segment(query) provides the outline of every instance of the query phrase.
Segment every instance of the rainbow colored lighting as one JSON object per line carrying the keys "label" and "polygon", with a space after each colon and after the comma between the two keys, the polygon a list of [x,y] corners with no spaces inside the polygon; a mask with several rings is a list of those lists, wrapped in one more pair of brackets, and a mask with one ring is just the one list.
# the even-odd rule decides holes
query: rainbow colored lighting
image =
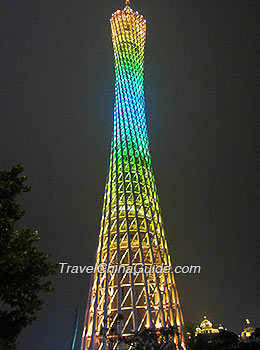
{"label": "rainbow colored lighting", "polygon": [[[111,26],[115,63],[115,87],[114,126],[111,147],[110,165],[105,190],[103,209],[96,260],[97,264],[105,263],[112,265],[134,266],[141,263],[145,265],[171,265],[161,217],[161,211],[151,161],[146,124],[144,88],[144,52],[146,33],[146,21],[138,12],[134,12],[128,4],[123,10],[118,10],[112,15]],[[127,337],[146,328],[156,328],[174,326],[178,327],[179,335],[174,339],[179,349],[184,348],[183,335],[183,321],[173,273],[144,273],[136,274],[109,271],[101,274],[96,271],[93,275],[93,281],[90,289],[81,349],[121,349],[125,347],[117,340],[121,337]]]}

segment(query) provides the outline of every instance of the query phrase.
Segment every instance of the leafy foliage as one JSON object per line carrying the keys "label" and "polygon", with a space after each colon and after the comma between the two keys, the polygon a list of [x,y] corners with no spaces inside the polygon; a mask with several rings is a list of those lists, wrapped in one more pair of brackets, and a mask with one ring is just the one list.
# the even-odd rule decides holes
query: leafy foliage
{"label": "leafy foliage", "polygon": [[217,341],[218,341],[223,344],[226,348],[230,349],[234,349],[238,347],[237,346],[239,342],[239,338],[234,332],[226,331],[228,330],[223,330],[219,332],[217,336]]}
{"label": "leafy foliage", "polygon": [[35,244],[39,239],[38,232],[24,226],[19,232],[15,227],[16,222],[25,214],[17,202],[17,197],[23,193],[30,191],[30,187],[25,186],[26,176],[20,176],[24,168],[18,165],[14,167],[9,171],[0,171],[0,282],[0,349],[9,350],[15,349],[15,343],[18,335],[23,328],[31,324],[36,318],[37,311],[41,309],[43,301],[38,295],[43,292],[50,292],[52,289],[50,281],[42,282],[43,278],[55,273],[56,265],[48,261],[49,255],[39,251]]}
{"label": "leafy foliage", "polygon": [[[178,335],[178,331],[176,327],[170,326],[172,327],[162,327],[158,329],[154,328],[148,328],[144,330],[140,331],[133,335],[120,337],[117,332],[116,328],[112,328],[109,335],[107,334],[107,330],[103,328],[101,330],[101,334],[105,337],[107,341],[108,349],[112,350],[117,342],[119,344],[124,344],[123,348],[126,348],[126,346],[134,350],[165,350],[163,349],[172,350],[176,350],[177,348],[174,342]],[[122,319],[123,315],[119,314],[117,318],[117,324]],[[182,349],[182,348],[180,343],[178,349]]]}
{"label": "leafy foliage", "polygon": [[137,333],[138,334],[128,337],[123,338],[123,342],[131,347],[131,349],[140,350],[150,349],[153,350],[159,350],[168,349],[175,350],[176,348],[174,341],[175,336],[177,336],[178,332],[176,327],[163,327],[159,329],[149,328]]}
{"label": "leafy foliage", "polygon": [[256,328],[255,327],[255,331],[251,334],[253,335],[251,335],[252,339],[260,340],[260,327]]}

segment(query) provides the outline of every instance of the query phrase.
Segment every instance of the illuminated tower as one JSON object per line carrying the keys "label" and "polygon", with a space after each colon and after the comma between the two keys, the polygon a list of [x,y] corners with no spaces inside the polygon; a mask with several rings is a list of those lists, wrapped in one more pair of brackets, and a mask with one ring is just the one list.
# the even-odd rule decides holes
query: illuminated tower
{"label": "illuminated tower", "polygon": [[183,320],[173,274],[172,272],[145,271],[135,274],[120,267],[152,266],[171,265],[161,215],[161,211],[151,161],[147,132],[145,112],[144,83],[144,51],[146,32],[146,21],[138,12],[134,12],[126,0],[126,7],[113,13],[111,20],[111,25],[115,64],[115,86],[114,127],[111,148],[110,165],[105,190],[103,209],[96,260],[96,264],[109,264],[113,267],[120,266],[117,270],[109,269],[102,273],[96,271],[93,275],[82,338],[81,350],[120,349],[125,347],[116,339],[126,337],[148,328],[158,329],[164,327],[174,326],[178,327],[179,336],[174,339],[177,344],[183,343]]}

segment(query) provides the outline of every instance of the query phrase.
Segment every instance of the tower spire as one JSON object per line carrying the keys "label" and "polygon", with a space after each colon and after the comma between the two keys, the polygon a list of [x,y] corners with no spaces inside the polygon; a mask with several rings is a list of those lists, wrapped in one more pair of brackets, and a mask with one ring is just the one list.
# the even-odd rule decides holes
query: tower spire
{"label": "tower spire", "polygon": [[130,6],[130,0],[125,0],[125,4],[126,6]]}

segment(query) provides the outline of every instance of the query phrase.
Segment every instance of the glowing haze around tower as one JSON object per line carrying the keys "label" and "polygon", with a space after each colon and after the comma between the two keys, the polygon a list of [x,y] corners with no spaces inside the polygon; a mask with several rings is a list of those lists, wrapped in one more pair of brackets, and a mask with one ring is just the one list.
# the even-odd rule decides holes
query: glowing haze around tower
{"label": "glowing haze around tower", "polygon": [[[146,33],[146,22],[142,16],[130,8],[127,1],[126,7],[113,13],[111,20],[111,26],[115,65],[115,85],[114,126],[111,147],[110,165],[106,184],[98,247],[96,257],[96,264],[134,266],[141,263],[147,266],[171,265],[170,259],[161,216],[161,211],[152,167],[148,141],[145,112],[144,81],[144,52]],[[82,340],[81,350],[110,348],[117,349],[125,348],[122,344],[117,342],[118,337],[125,337],[147,328],[156,328],[174,326],[178,327],[179,336],[175,341],[183,344],[183,321],[176,288],[173,273],[145,273],[135,274],[121,271],[101,273],[96,271],[93,276],[88,302]]]}

